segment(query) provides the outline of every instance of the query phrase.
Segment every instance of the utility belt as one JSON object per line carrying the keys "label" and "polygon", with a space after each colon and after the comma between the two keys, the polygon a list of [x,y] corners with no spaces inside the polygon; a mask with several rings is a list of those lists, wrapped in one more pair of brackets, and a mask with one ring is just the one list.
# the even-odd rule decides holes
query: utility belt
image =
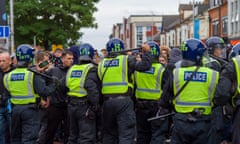
{"label": "utility belt", "polygon": [[140,109],[150,108],[154,108],[158,107],[158,101],[154,100],[149,100],[137,99],[136,108],[142,108]]}
{"label": "utility belt", "polygon": [[12,104],[13,109],[15,106],[19,107],[20,106],[29,108],[34,109],[38,109],[38,104],[34,103],[31,103],[27,104]]}
{"label": "utility belt", "polygon": [[20,104],[13,104],[12,102],[12,107],[19,106],[25,106],[25,107],[38,109],[39,108],[39,104],[41,100],[41,98],[36,98],[36,102],[34,103]]}
{"label": "utility belt", "polygon": [[131,97],[127,95],[119,95],[115,94],[113,95],[104,95],[103,97],[105,102],[106,101],[114,99],[127,99]]}
{"label": "utility belt", "polygon": [[184,121],[192,122],[203,121],[210,121],[211,119],[211,115],[207,115],[203,114],[203,110],[205,109],[201,109],[201,108],[199,109],[194,109],[194,111],[189,113],[179,113],[175,114],[175,118],[180,119]]}
{"label": "utility belt", "polygon": [[78,105],[83,105],[88,104],[88,100],[87,96],[83,97],[76,97],[70,96],[69,99],[69,104],[73,106]]}

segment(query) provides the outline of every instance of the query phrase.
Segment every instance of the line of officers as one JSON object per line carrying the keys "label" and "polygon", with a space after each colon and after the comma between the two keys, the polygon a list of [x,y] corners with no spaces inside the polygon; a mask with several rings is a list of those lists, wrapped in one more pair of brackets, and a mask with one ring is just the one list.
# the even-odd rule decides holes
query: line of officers
{"label": "line of officers", "polygon": [[[93,62],[94,50],[90,44],[83,44],[78,48],[80,55],[79,62],[72,65],[74,54],[68,50],[64,51],[61,57],[62,65],[58,67],[54,67],[47,70],[48,55],[44,52],[36,52],[35,57],[36,66],[30,66],[34,57],[33,48],[29,45],[20,45],[16,50],[17,65],[15,69],[5,72],[2,81],[5,89],[1,94],[1,108],[6,107],[9,98],[11,105],[11,121],[9,130],[11,144],[53,144],[54,136],[60,123],[64,121],[63,133],[65,138],[63,143],[74,144],[92,144],[96,143],[111,144],[165,144],[166,135],[170,135],[170,144],[218,144],[222,142],[228,130],[232,131],[231,138],[233,144],[240,144],[240,112],[238,107],[240,103],[239,99],[240,89],[240,44],[236,45],[231,49],[229,62],[221,59],[224,49],[224,41],[218,37],[212,37],[207,40],[206,45],[198,39],[188,39],[180,46],[182,60],[175,61],[165,66],[158,62],[160,51],[159,45],[152,41],[142,44],[140,59],[135,56],[123,54],[124,44],[122,40],[114,38],[106,43],[107,55],[98,65]],[[147,120],[152,117],[168,114],[172,111],[176,112],[172,118],[164,118],[151,121]],[[4,143],[4,127],[1,131],[1,143]],[[4,61],[0,58],[1,69]],[[0,55],[3,59],[4,51]],[[213,58],[209,57],[209,51]]]}

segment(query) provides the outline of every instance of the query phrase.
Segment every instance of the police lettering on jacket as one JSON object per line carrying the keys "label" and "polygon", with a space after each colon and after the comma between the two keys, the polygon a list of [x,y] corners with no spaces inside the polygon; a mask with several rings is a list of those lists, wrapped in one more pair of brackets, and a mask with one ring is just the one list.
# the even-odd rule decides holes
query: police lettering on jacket
{"label": "police lettering on jacket", "polygon": [[11,81],[23,81],[24,79],[25,74],[23,73],[20,73],[16,74],[12,74],[11,77]]}
{"label": "police lettering on jacket", "polygon": [[192,78],[191,80],[190,80],[191,76],[194,72],[190,71],[185,71],[184,74],[184,81],[190,81],[188,80],[198,82],[206,82],[207,80],[207,73],[205,72],[196,72]]}
{"label": "police lettering on jacket", "polygon": [[112,60],[106,60],[104,63],[104,67],[115,67],[119,66],[119,59],[114,59]]}
{"label": "police lettering on jacket", "polygon": [[74,78],[80,78],[82,75],[82,71],[80,70],[76,70],[71,72],[71,77]]}

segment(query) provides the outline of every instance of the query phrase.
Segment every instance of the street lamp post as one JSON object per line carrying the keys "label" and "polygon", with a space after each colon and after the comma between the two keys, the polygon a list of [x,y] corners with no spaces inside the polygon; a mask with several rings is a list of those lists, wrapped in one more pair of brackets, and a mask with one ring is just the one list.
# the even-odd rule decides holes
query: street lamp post
{"label": "street lamp post", "polygon": [[151,12],[152,16],[152,20],[151,33],[151,39],[153,42],[153,35],[154,23],[154,16],[153,18],[154,14],[152,10]]}
{"label": "street lamp post", "polygon": [[194,30],[195,32],[194,28],[195,30],[195,24],[194,19],[195,21],[195,15],[194,17],[195,13],[195,8],[194,3],[195,5],[195,0],[193,0],[192,5],[193,13],[192,17],[193,19],[192,23],[193,21],[193,38],[195,38],[195,35]]}
{"label": "street lamp post", "polygon": [[11,46],[10,53],[14,52],[14,13],[13,0],[10,0],[10,32],[11,30],[10,36],[11,44],[10,48]]}

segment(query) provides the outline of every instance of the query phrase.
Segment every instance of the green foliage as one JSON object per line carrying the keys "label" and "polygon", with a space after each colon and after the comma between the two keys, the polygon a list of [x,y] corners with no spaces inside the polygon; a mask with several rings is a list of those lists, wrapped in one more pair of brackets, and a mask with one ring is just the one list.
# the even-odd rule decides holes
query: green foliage
{"label": "green foliage", "polygon": [[84,27],[88,27],[97,28],[97,24],[95,23],[95,19],[92,14],[97,11],[95,4],[100,0],[14,0],[14,17],[15,37],[16,45],[24,43],[33,44],[33,37],[36,36],[37,40],[37,44],[43,45],[46,49],[52,44],[59,44],[68,45],[75,44],[82,35],[79,30]]}

